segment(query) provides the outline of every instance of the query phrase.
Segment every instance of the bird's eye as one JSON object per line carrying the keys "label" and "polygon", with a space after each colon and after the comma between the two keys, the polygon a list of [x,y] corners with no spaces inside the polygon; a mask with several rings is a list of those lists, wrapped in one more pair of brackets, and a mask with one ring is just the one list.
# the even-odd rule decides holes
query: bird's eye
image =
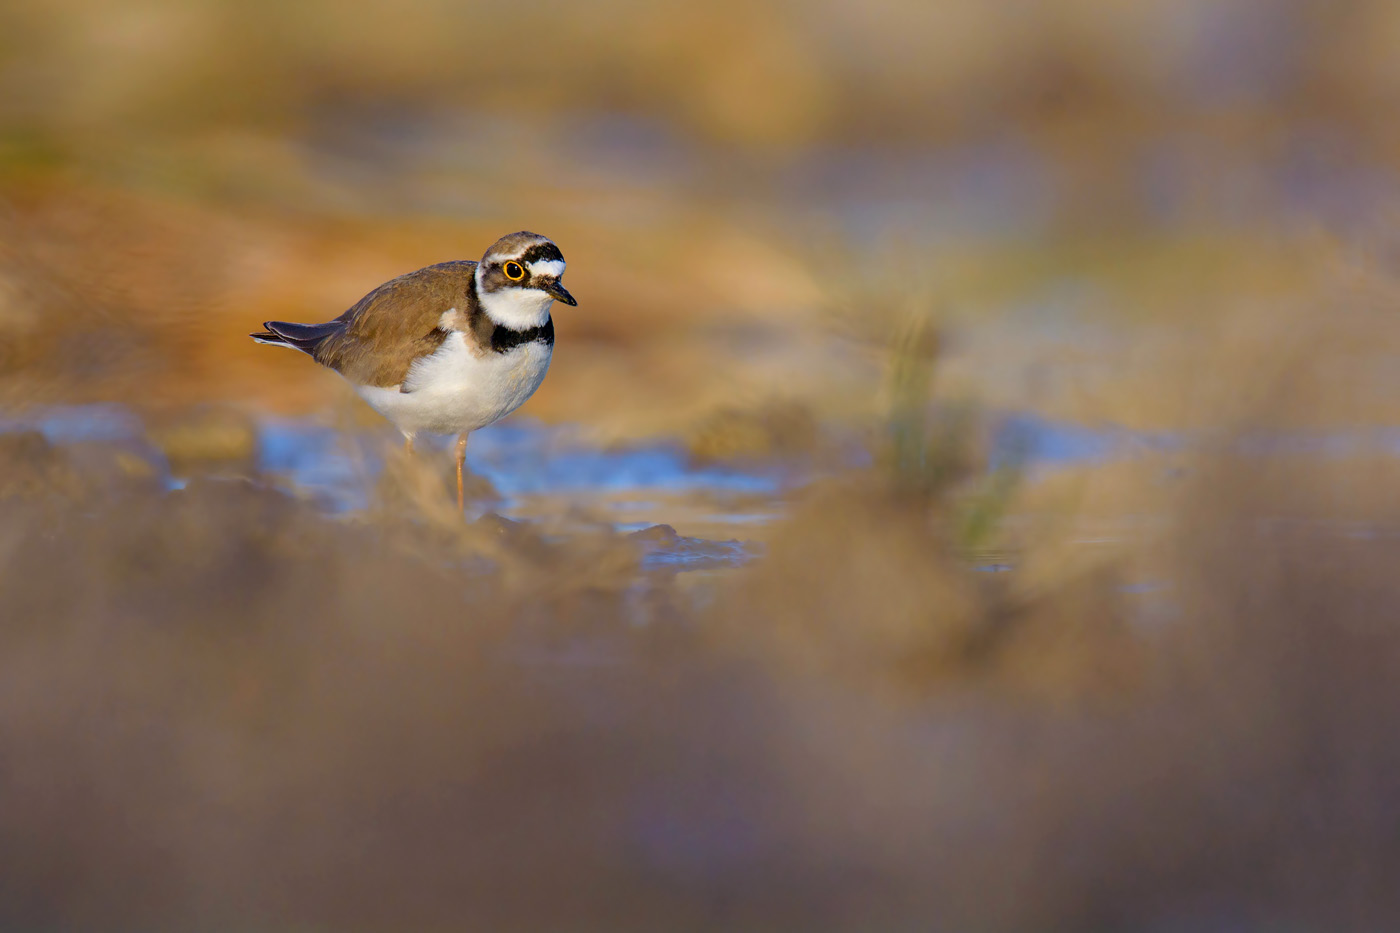
{"label": "bird's eye", "polygon": [[514,281],[518,281],[524,278],[525,274],[525,270],[521,264],[513,261],[508,261],[503,265],[503,270],[508,279]]}

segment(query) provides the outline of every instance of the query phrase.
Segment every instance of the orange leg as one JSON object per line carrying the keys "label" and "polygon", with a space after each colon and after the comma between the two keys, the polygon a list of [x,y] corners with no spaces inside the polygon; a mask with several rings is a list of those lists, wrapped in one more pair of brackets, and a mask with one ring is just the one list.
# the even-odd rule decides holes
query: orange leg
{"label": "orange leg", "polygon": [[466,432],[459,436],[456,446],[456,472],[457,494],[457,507],[460,514],[464,508],[464,492],[463,473],[468,436]]}
{"label": "orange leg", "polygon": [[411,455],[414,453],[414,439],[412,435],[405,435],[405,453]]}

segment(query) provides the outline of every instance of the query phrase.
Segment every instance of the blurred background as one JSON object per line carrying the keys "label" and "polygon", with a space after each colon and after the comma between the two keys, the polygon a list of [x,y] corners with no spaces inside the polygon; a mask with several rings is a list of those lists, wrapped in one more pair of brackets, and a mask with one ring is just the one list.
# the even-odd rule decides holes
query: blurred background
{"label": "blurred background", "polygon": [[[0,828],[0,926],[16,929],[535,929],[1384,930],[1400,926],[1400,752],[1391,737],[1400,711],[1399,286],[1400,6],[1383,0],[758,0],[746,3],[127,0],[0,0]],[[472,437],[473,502],[464,521],[452,507],[446,449],[403,457],[394,434],[330,372],[247,339],[264,320],[327,321],[384,280],[436,261],[477,258],[496,237],[523,228],[559,243],[579,308],[560,308],[550,377],[517,416]]]}

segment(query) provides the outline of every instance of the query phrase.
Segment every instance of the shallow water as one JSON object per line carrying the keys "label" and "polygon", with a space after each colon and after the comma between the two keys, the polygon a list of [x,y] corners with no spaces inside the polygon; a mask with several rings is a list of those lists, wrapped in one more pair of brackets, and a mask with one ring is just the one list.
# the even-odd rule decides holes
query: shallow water
{"label": "shallow water", "polygon": [[[533,500],[561,497],[605,505],[617,513],[615,524],[621,530],[638,530],[651,524],[627,513],[649,511],[671,496],[733,505],[713,512],[710,520],[744,525],[764,522],[778,516],[783,493],[812,479],[811,464],[779,461],[733,465],[697,462],[677,443],[666,441],[600,446],[582,428],[515,418],[472,433],[467,456],[468,469],[489,481],[501,497],[497,511],[509,517],[528,514]],[[362,509],[367,505],[367,485],[383,468],[385,452],[396,448],[398,442],[386,433],[347,434],[314,418],[253,417],[257,448],[253,457],[258,472],[285,477],[296,487],[319,495],[335,511]],[[995,419],[990,439],[992,469],[1013,461],[1031,470],[1101,462],[1138,451],[1172,446],[1174,440],[1110,426],[1095,427],[1055,422],[1033,415],[1011,414]],[[0,417],[0,431],[37,430],[56,445],[99,441],[141,450],[169,474],[169,463],[149,438],[141,416],[118,403],[33,408],[22,414]],[[447,451],[451,439],[420,441],[420,450]],[[850,460],[868,463],[868,452],[852,450]]]}
{"label": "shallow water", "polygon": [[[477,516],[491,511],[509,519],[531,521],[570,515],[585,523],[607,523],[619,531],[634,532],[661,524],[679,524],[715,537],[766,522],[780,513],[785,491],[805,480],[797,469],[779,465],[764,469],[694,464],[677,444],[654,443],[604,447],[590,441],[582,431],[569,426],[548,426],[520,418],[472,433],[467,458],[468,470],[489,482],[496,494],[471,503],[468,510]],[[355,511],[367,506],[373,482],[383,470],[385,454],[398,446],[387,434],[348,436],[310,420],[269,419],[259,422],[258,467],[261,472],[282,478],[295,488],[315,494],[334,511]],[[419,449],[446,458],[450,440],[438,439],[421,444]]]}
{"label": "shallow water", "polygon": [[[696,462],[679,444],[665,440],[603,447],[576,425],[547,425],[528,419],[511,419],[472,434],[467,467],[495,491],[468,504],[471,517],[493,514],[562,531],[572,527],[605,526],[636,536],[644,549],[643,570],[667,572],[706,571],[738,566],[762,553],[761,529],[785,513],[789,495],[818,475],[812,464],[781,461],[730,465]],[[390,432],[346,433],[314,418],[252,417],[250,424],[254,439],[245,462],[214,466],[215,471],[247,473],[313,499],[334,515],[348,514],[368,508],[387,459],[398,447]],[[1031,414],[1011,413],[992,419],[988,436],[989,470],[1013,464],[1031,479],[1046,472],[1196,447],[1203,439],[1129,431],[1112,425],[1090,426],[1056,422]],[[152,439],[141,416],[117,403],[36,408],[0,419],[0,431],[37,430],[56,446],[113,445],[148,462],[168,488],[181,488],[185,481]],[[1313,435],[1252,435],[1236,441],[1238,452],[1251,456],[1309,455],[1327,457],[1368,451],[1400,456],[1400,437],[1394,430]],[[420,452],[447,461],[450,438],[420,443]],[[868,461],[869,452],[854,449],[849,460]],[[985,569],[1006,570],[1012,566],[997,563]]]}

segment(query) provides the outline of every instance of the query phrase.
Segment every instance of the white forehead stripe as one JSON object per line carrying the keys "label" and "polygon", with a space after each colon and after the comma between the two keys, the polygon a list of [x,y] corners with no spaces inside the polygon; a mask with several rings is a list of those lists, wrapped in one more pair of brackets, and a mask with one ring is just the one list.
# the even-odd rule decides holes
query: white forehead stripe
{"label": "white forehead stripe", "polygon": [[538,260],[528,264],[531,274],[535,276],[556,277],[560,276],[565,272],[566,264],[563,260]]}

